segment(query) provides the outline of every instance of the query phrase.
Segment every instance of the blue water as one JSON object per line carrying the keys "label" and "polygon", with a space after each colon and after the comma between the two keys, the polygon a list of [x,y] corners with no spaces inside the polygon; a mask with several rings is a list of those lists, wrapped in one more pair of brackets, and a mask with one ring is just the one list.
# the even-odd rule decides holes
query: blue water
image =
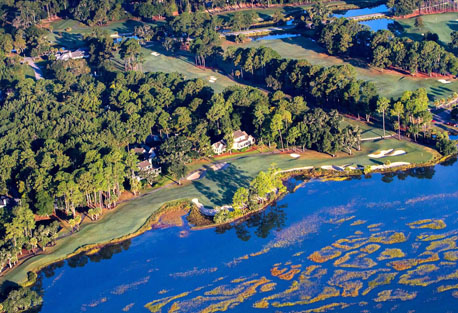
{"label": "blue water", "polygon": [[[346,303],[350,305],[344,312],[406,312],[411,309],[417,312],[456,312],[458,300],[454,290],[438,293],[438,285],[454,285],[457,279],[445,280],[424,287],[401,284],[399,280],[407,271],[398,272],[388,265],[391,260],[381,262],[377,258],[385,248],[399,248],[406,254],[406,258],[422,258],[430,242],[421,241],[418,236],[428,234],[443,234],[456,243],[458,231],[458,163],[448,162],[446,164],[387,175],[376,174],[340,182],[311,181],[266,210],[235,226],[214,230],[190,231],[188,226],[152,230],[123,244],[105,248],[100,253],[90,256],[81,255],[59,263],[41,272],[39,286],[44,294],[44,304],[41,312],[148,312],[144,305],[157,299],[164,304],[163,312],[177,306],[177,312],[198,312],[224,301],[231,301],[241,294],[245,295],[229,305],[229,312],[255,312],[253,305],[262,299],[268,299],[269,308],[266,312],[281,312],[302,311],[333,303]],[[340,271],[367,271],[368,269],[339,266],[332,263],[337,259],[318,264],[308,258],[312,253],[341,239],[365,238],[384,231],[404,232],[407,242],[391,244],[380,244],[381,249],[364,257],[360,252],[352,261],[370,258],[377,264],[369,269],[387,273],[398,273],[391,284],[377,287],[362,297],[362,292],[377,274],[362,282],[364,287],[355,296],[336,296],[309,304],[284,305],[289,303],[314,298],[327,288]],[[438,272],[424,274],[427,280],[451,273],[456,270],[456,262],[442,263],[445,251],[439,251],[441,261],[429,262],[439,268]],[[422,219],[442,219],[446,224],[445,229],[412,229],[406,224]],[[415,296],[412,300],[380,301],[380,293],[387,292],[398,293],[398,289]],[[276,266],[287,271],[298,267],[301,273],[289,280],[276,277],[271,270]],[[276,285],[273,290],[256,288],[254,293],[247,288],[264,277]],[[313,265],[318,266],[309,276],[306,269]],[[289,185],[299,184],[301,180],[290,179]],[[332,286],[342,292],[342,287]],[[364,224],[354,223],[362,219]]]}
{"label": "blue water", "polygon": [[350,17],[364,15],[378,13],[384,13],[389,11],[388,7],[385,5],[380,5],[375,7],[369,8],[357,9],[345,11],[344,13],[337,13],[333,14],[334,16],[339,17]]}
{"label": "blue water", "polygon": [[283,33],[281,34],[269,35],[263,36],[251,37],[251,41],[269,40],[282,39],[287,38],[291,38],[300,36],[300,34],[287,33]]}
{"label": "blue water", "polygon": [[388,30],[388,25],[393,24],[394,24],[393,20],[387,19],[375,19],[377,20],[362,21],[358,23],[369,27],[371,30],[375,32],[379,30]]}

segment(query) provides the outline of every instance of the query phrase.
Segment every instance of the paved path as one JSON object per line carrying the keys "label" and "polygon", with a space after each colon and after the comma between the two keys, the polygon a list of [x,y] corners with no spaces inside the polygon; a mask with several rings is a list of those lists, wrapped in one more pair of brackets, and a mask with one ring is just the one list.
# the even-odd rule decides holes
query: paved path
{"label": "paved path", "polygon": [[42,71],[39,67],[33,60],[33,59],[29,57],[25,57],[24,60],[34,71],[35,75],[35,79],[40,80],[38,79],[43,79],[43,75]]}

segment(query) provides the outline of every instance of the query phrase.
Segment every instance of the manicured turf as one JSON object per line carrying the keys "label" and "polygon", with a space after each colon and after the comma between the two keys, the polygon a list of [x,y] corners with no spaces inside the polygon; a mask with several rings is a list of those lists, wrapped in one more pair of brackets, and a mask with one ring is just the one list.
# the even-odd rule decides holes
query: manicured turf
{"label": "manicured turf", "polygon": [[[48,36],[49,40],[57,45],[70,49],[74,49],[84,45],[82,41],[84,35],[92,33],[93,28],[87,25],[74,20],[58,20],[50,24],[52,31]],[[106,31],[111,35],[116,33],[121,34],[134,32],[135,27],[147,24],[154,26],[156,24],[142,22],[133,20],[127,20],[125,21],[113,22],[99,28]]]}
{"label": "manicured turf", "polygon": [[404,19],[397,20],[403,26],[405,31],[405,35],[415,40],[422,40],[422,34],[427,32],[436,33],[444,44],[447,44],[451,42],[450,32],[458,30],[458,13],[446,13],[442,14],[425,15],[421,17],[423,21],[424,26],[419,28],[414,26],[416,18]]}
{"label": "manicured turf", "polygon": [[[379,137],[383,136],[383,129],[381,128],[375,127],[371,124],[366,123],[349,119],[345,118],[342,122],[341,126],[344,127],[347,125],[358,126],[361,130],[362,131],[361,136],[362,139],[370,138]],[[392,135],[395,133],[393,131],[388,129],[388,125],[385,134],[387,136]],[[382,124],[378,126],[382,127]]]}
{"label": "manicured turf", "polygon": [[15,282],[24,281],[28,271],[62,258],[83,246],[105,242],[134,232],[142,226],[150,215],[164,203],[172,200],[198,198],[205,206],[223,205],[231,202],[232,195],[239,186],[246,186],[253,177],[261,170],[266,170],[273,162],[283,169],[287,169],[307,166],[338,165],[350,164],[361,165],[368,165],[381,164],[380,160],[370,159],[366,154],[385,149],[402,149],[406,151],[406,155],[388,158],[391,162],[402,161],[414,163],[419,162],[425,162],[431,160],[433,156],[432,152],[418,145],[393,139],[364,143],[362,151],[356,153],[351,157],[344,153],[340,153],[336,158],[310,151],[297,159],[293,159],[287,154],[280,155],[276,154],[268,155],[254,154],[224,160],[231,164],[226,169],[215,172],[209,170],[204,178],[180,187],[172,187],[160,190],[122,204],[118,209],[108,213],[98,222],[84,225],[78,233],[60,240],[57,246],[49,249],[46,255],[40,255],[29,260],[3,277],[1,281],[9,280]]}
{"label": "manicured turf", "polygon": [[[207,69],[196,67],[194,64],[194,59],[189,53],[181,52],[178,54],[172,55],[163,49],[159,44],[156,43],[152,46],[148,46],[148,48],[142,48],[143,59],[144,59],[142,66],[143,72],[160,72],[171,73],[176,72],[184,75],[185,79],[191,79],[200,78],[209,86],[213,88],[217,92],[221,92],[226,88],[233,85],[237,85],[238,83],[232,80],[227,76],[219,73],[218,71],[206,68]],[[115,61],[119,69],[123,69],[123,61],[116,57]],[[212,82],[210,81],[212,76],[217,79]],[[155,52],[159,53],[159,55],[151,55]]]}
{"label": "manicured turf", "polygon": [[438,98],[446,98],[458,89],[458,80],[450,84],[442,84],[435,78],[428,79],[408,77],[395,73],[369,68],[364,64],[354,60],[344,61],[340,58],[327,55],[322,47],[308,38],[302,37],[289,38],[272,40],[263,40],[253,41],[240,45],[246,47],[255,47],[264,46],[269,47],[275,50],[283,57],[297,59],[305,59],[313,64],[325,66],[352,64],[355,68],[358,78],[363,80],[372,81],[376,84],[379,93],[388,97],[397,97],[407,90],[414,90],[420,88],[426,88],[431,100]]}

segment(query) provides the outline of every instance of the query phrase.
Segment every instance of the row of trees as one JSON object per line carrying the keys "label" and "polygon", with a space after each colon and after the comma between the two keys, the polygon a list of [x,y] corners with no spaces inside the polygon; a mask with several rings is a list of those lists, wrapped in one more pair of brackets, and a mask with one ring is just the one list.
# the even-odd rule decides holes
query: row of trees
{"label": "row of trees", "polygon": [[390,30],[380,30],[374,33],[366,26],[362,25],[355,21],[342,18],[329,23],[321,28],[318,35],[318,40],[327,50],[329,54],[334,55],[361,57],[365,59],[375,67],[384,68],[394,67],[414,73],[420,72],[429,74],[436,73],[447,75],[458,75],[458,59],[454,54],[449,52],[436,42],[431,40],[415,41],[408,38],[402,38],[395,36]]}
{"label": "row of trees", "polygon": [[388,0],[387,3],[388,7],[392,8],[394,14],[398,16],[407,15],[411,14],[415,12],[422,13],[439,13],[444,12],[448,10],[458,10],[458,2],[454,0]]}
{"label": "row of trees", "polygon": [[274,90],[281,90],[289,94],[301,96],[308,102],[327,109],[337,109],[341,111],[348,111],[358,115],[365,115],[368,120],[375,111],[377,96],[375,85],[371,82],[358,80],[353,67],[349,65],[325,67],[311,64],[305,60],[280,59],[278,54],[270,48],[260,47],[262,48],[228,48],[223,59],[231,66],[235,76],[243,77],[261,83]]}
{"label": "row of trees", "polygon": [[285,192],[286,188],[281,179],[280,170],[273,164],[266,172],[262,171],[251,181],[248,188],[242,187],[238,188],[233,197],[232,208],[222,208],[214,217],[214,222],[220,224],[245,215],[249,212],[257,209],[272,201],[280,194]]}

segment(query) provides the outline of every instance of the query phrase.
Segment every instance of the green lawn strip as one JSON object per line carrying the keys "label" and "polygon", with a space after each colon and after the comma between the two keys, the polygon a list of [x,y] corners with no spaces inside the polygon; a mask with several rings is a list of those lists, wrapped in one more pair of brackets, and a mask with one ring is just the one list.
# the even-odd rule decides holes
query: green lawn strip
{"label": "green lawn strip", "polygon": [[405,32],[403,35],[415,40],[421,41],[424,33],[430,32],[435,33],[439,36],[439,40],[443,42],[441,43],[447,44],[451,42],[451,38],[450,33],[453,31],[458,29],[458,13],[445,13],[439,14],[425,15],[421,16],[424,26],[418,28],[414,26],[416,18],[402,19],[397,20],[404,28]]}
{"label": "green lawn strip", "polygon": [[[197,67],[194,64],[190,54],[184,54],[184,53],[174,56],[170,55],[157,43],[147,48],[142,48],[142,50],[144,61],[142,65],[144,72],[160,72],[171,73],[176,72],[184,75],[185,79],[192,79],[199,78],[206,82],[207,85],[211,87],[217,92],[221,92],[226,88],[233,85],[237,85],[239,84],[228,77],[212,69],[205,69]],[[209,81],[212,75],[216,80],[212,83]],[[160,54],[156,57],[150,53],[156,52]],[[122,62],[119,59],[118,62]]]}
{"label": "green lawn strip", "polygon": [[[381,128],[376,127],[371,124],[346,118],[344,118],[342,122],[341,127],[345,127],[348,125],[357,126],[362,130],[361,137],[363,139],[370,138],[379,137],[383,136],[383,129]],[[392,131],[387,129],[386,132],[386,136],[392,135],[396,133]]]}
{"label": "green lawn strip", "polygon": [[123,203],[115,210],[109,212],[98,222],[84,224],[79,232],[71,236],[59,240],[58,245],[47,250],[47,254],[37,256],[30,259],[1,278],[1,281],[9,280],[16,282],[22,282],[26,280],[26,273],[61,259],[82,247],[95,244],[105,243],[133,233],[142,227],[151,215],[160,208],[163,204],[174,200],[198,198],[200,202],[207,206],[221,205],[230,203],[234,192],[239,186],[247,186],[252,179],[259,171],[267,169],[272,163],[276,163],[279,168],[288,169],[309,166],[319,167],[323,165],[342,165],[346,164],[365,165],[381,164],[383,159],[373,160],[366,155],[378,150],[395,149],[402,149],[406,151],[406,155],[387,158],[392,162],[403,161],[413,163],[420,163],[430,161],[433,157],[433,153],[424,147],[408,142],[390,139],[373,142],[363,142],[363,150],[351,156],[342,153],[340,157],[335,158],[322,154],[317,157],[295,159],[286,154],[263,155],[259,154],[244,155],[224,160],[231,164],[224,170],[216,171],[208,170],[204,178],[181,186],[169,187]]}
{"label": "green lawn strip", "polygon": [[370,68],[363,62],[355,60],[344,61],[340,58],[327,55],[323,48],[308,38],[300,37],[282,39],[253,41],[238,45],[244,47],[257,47],[262,46],[269,47],[277,51],[283,58],[300,59],[307,59],[311,64],[325,66],[352,64],[355,68],[358,78],[367,81],[371,81],[375,83],[380,94],[389,97],[399,97],[405,90],[414,90],[420,88],[426,88],[431,99],[441,98],[445,98],[453,94],[454,91],[458,90],[458,81],[448,84],[440,83],[437,78],[417,78],[404,76],[396,73]]}

